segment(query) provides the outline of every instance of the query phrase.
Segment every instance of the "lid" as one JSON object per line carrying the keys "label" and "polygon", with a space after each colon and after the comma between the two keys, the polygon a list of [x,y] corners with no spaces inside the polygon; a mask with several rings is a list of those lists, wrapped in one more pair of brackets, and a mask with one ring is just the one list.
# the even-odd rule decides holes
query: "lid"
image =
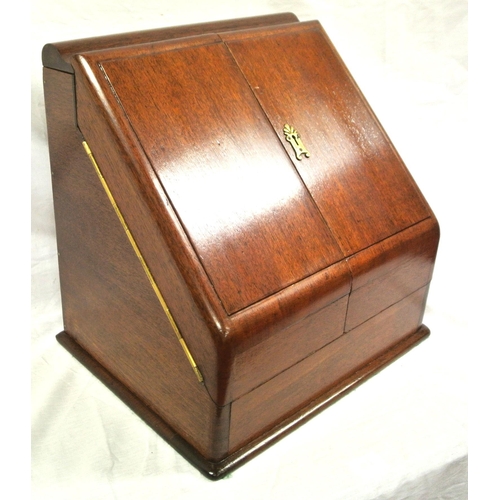
{"label": "lid", "polygon": [[[157,42],[142,50],[126,48],[101,50],[91,69],[104,75],[107,87],[102,90],[117,101],[136,134],[207,274],[227,313],[232,314],[344,258],[428,217],[427,206],[411,177],[341,60],[317,21],[269,28],[262,37],[262,29],[195,37],[178,42]],[[300,154],[286,133],[294,130],[298,133],[309,154]]]}
{"label": "lid", "polygon": [[228,48],[220,39],[198,37],[191,43],[162,43],[142,52],[113,49],[99,53],[97,66],[91,63],[92,70],[104,76],[108,88],[103,88],[104,94],[118,102],[131,125],[179,218],[227,313],[232,314],[342,259],[343,254],[309,191],[295,168],[262,108]]}
{"label": "lid", "polygon": [[[346,256],[350,255],[390,236],[430,216],[427,205],[413,180],[321,26],[316,20],[280,28],[271,28],[265,37],[257,30],[221,35],[248,81],[282,143]],[[311,157],[299,161],[287,143],[283,130],[283,123],[293,123]]]}

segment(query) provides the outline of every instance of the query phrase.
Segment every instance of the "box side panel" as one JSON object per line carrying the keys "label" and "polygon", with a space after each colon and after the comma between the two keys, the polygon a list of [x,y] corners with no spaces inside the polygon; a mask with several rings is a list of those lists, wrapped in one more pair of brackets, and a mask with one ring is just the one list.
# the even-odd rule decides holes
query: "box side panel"
{"label": "box side panel", "polygon": [[290,416],[358,370],[364,369],[372,360],[382,355],[392,347],[417,331],[420,325],[428,287],[424,287],[336,340],[307,358],[241,398],[233,402],[231,411],[230,452],[234,452],[283,420]]}
{"label": "box side panel", "polygon": [[227,412],[220,412],[209,396],[204,386],[197,381],[167,318],[105,192],[93,167],[81,144],[81,136],[75,127],[74,114],[73,76],[46,68],[44,72],[48,128],[50,140],[54,198],[65,328],[67,334],[172,428],[204,456],[210,459],[218,459],[225,455],[227,448]]}
{"label": "box side panel", "polygon": [[227,382],[229,378],[226,347],[220,334],[220,318],[224,318],[225,314],[202,267],[192,249],[170,203],[143,153],[137,139],[128,135],[128,123],[110,110],[107,102],[81,72],[77,65],[76,72],[78,111],[78,124],[87,141],[131,232],[138,244],[140,250],[204,378],[206,386],[213,400],[221,407],[225,404]]}
{"label": "box side panel", "polygon": [[[260,32],[233,33],[220,35],[228,46],[262,106],[289,156],[305,183],[346,256],[353,254],[406,228],[430,216],[427,205],[417,187],[342,61],[318,23],[311,22],[292,25],[287,29],[271,28],[264,37]],[[309,154],[297,156],[283,131],[286,124],[294,127]]]}

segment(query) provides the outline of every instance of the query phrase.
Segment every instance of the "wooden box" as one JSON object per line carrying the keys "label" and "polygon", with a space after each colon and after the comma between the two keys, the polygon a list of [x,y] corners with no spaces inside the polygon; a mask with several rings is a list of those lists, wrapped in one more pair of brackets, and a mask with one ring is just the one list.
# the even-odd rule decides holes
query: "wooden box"
{"label": "wooden box", "polygon": [[437,220],[319,23],[298,21],[293,14],[276,15],[50,44],[43,51],[45,93],[65,330],[57,338],[195,466],[211,479],[221,477],[315,414],[428,335],[422,319],[439,239]]}

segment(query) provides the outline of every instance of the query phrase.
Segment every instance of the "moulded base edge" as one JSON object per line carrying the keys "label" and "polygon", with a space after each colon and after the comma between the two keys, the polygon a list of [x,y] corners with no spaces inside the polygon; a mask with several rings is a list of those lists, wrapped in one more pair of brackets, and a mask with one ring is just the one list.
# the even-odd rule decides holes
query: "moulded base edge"
{"label": "moulded base edge", "polygon": [[388,350],[382,355],[338,383],[319,397],[273,428],[219,462],[213,462],[206,459],[179,435],[164,421],[90,355],[64,331],[55,336],[60,344],[66,349],[92,373],[189,462],[208,478],[214,480],[220,479],[245,463],[346,394],[426,338],[431,333],[425,325],[421,325],[418,330],[410,335]]}

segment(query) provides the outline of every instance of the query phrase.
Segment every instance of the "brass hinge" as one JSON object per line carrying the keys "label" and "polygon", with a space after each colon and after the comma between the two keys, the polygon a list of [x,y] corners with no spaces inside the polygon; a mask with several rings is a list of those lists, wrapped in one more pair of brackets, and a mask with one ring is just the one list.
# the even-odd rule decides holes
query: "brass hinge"
{"label": "brass hinge", "polygon": [[83,140],[83,146],[90,159],[93,166],[107,195],[136,255],[138,258],[149,281],[160,303],[163,310],[166,315],[187,358],[200,383],[203,383],[203,377],[193,358],[167,305],[139,248],[122,214],[96,161],[88,144]]}

